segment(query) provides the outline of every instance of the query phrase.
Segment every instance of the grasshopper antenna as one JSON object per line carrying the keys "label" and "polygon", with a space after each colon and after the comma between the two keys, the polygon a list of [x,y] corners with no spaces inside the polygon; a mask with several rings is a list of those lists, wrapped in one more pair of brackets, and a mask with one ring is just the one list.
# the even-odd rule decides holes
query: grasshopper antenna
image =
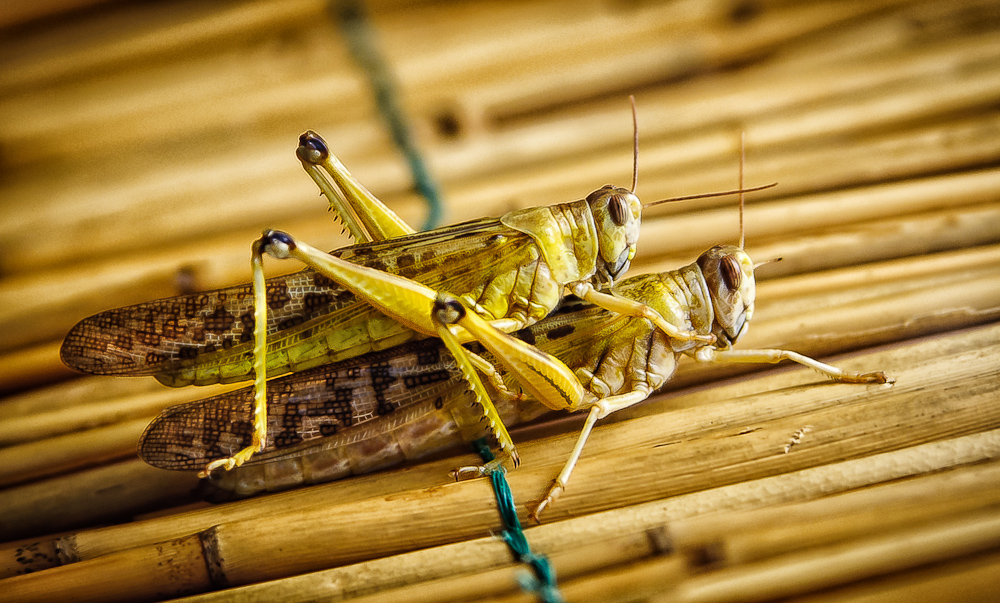
{"label": "grasshopper antenna", "polygon": [[[740,236],[738,248],[744,249],[745,241],[744,208],[745,204],[744,195],[745,145],[745,129],[741,133],[740,153],[739,176],[739,228]],[[754,264],[754,270],[765,265],[781,261],[782,257],[778,257],[759,262]]]}
{"label": "grasshopper antenna", "polygon": [[[669,198],[648,203],[643,205],[643,209],[653,206],[665,203],[679,201],[724,196],[734,194],[739,194],[740,204],[740,244],[739,246],[742,250],[744,241],[743,217],[744,211],[744,194],[748,192],[754,192],[771,188],[777,186],[777,182],[749,188],[744,188],[745,137],[745,131],[741,133],[741,149],[739,173],[739,188],[731,190]],[[636,143],[636,156],[637,154],[637,141]]]}
{"label": "grasshopper antenna", "polygon": [[632,182],[630,191],[634,194],[637,186],[638,166],[639,138],[638,134],[637,115],[636,104],[634,95],[630,95],[629,98],[631,106],[633,123],[633,169]]}
{"label": "grasshopper antenna", "polygon": [[680,201],[715,197],[752,192],[755,192],[775,187],[778,183],[774,182],[772,183],[753,187],[706,193],[668,198],[644,204],[643,209],[653,206],[666,203]]}
{"label": "grasshopper antenna", "polygon": [[739,228],[740,236],[738,248],[743,250],[745,241],[744,218],[744,207],[745,203],[744,180],[745,152],[745,130],[741,131],[740,153],[739,176]]}

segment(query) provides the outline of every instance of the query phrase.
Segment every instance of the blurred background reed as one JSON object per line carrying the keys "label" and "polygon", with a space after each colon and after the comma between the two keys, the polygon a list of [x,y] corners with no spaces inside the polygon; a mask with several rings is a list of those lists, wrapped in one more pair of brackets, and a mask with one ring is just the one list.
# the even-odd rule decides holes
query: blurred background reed
{"label": "blurred background reed", "polygon": [[[414,226],[431,215],[377,105],[369,70],[350,52],[348,31],[379,48],[402,116],[444,199],[443,224],[577,198],[608,182],[627,186],[631,178],[632,129],[627,96],[636,95],[640,141],[638,193],[645,201],[735,187],[741,134],[745,131],[748,184],[780,183],[747,199],[747,250],[755,259],[784,258],[759,270],[758,311],[743,347],[775,346],[835,359],[856,369],[884,369],[898,379],[892,388],[830,386],[804,370],[777,370],[746,377],[718,367],[684,366],[666,394],[598,429],[569,491],[527,537],[536,549],[552,555],[570,600],[885,600],[995,600],[1000,562],[998,360],[1000,284],[1000,7],[990,1],[625,1],[459,2],[410,0],[258,2],[39,0],[0,6],[0,486],[0,566],[15,600],[159,601],[202,592],[195,600],[311,600],[365,596],[442,601],[508,596],[522,599],[504,545],[487,536],[499,527],[490,490],[480,482],[448,484],[447,470],[468,456],[229,505],[181,507],[195,478],[146,468],[135,458],[134,445],[145,424],[163,407],[212,394],[207,389],[166,390],[153,381],[74,376],[57,358],[61,338],[78,319],[107,308],[248,281],[248,245],[264,227],[282,228],[323,249],[349,244],[293,155],[298,133],[319,131],[358,179]],[[720,198],[667,205],[647,213],[633,274],[678,267],[715,243],[737,241],[735,200]],[[541,494],[567,453],[578,421],[571,419],[523,434],[522,467],[510,475],[520,508]],[[163,517],[134,520],[153,508]],[[270,270],[298,269],[271,261]]]}

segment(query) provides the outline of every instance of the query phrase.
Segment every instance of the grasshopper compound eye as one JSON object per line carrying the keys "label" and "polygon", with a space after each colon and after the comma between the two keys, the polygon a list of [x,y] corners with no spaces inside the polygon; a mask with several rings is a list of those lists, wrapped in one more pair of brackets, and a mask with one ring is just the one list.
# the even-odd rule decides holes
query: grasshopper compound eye
{"label": "grasshopper compound eye", "polygon": [[611,218],[614,223],[619,226],[622,226],[626,224],[628,217],[628,209],[626,199],[619,195],[612,195],[608,201],[608,210]]}
{"label": "grasshopper compound eye", "polygon": [[719,267],[721,276],[727,288],[731,290],[738,290],[742,283],[742,271],[738,260],[732,255],[726,255],[720,259]]}

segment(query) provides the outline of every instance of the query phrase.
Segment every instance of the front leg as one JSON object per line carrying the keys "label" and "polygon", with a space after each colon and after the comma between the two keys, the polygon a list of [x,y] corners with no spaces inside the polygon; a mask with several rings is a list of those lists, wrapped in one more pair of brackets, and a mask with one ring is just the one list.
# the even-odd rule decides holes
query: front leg
{"label": "front leg", "polygon": [[572,292],[579,297],[604,309],[627,316],[644,318],[651,321],[656,327],[673,339],[683,341],[693,341],[708,344],[715,343],[716,339],[712,334],[703,335],[692,331],[683,331],[665,320],[662,315],[648,305],[626,298],[597,291],[590,282],[583,282],[572,285]]}
{"label": "front leg", "polygon": [[[486,391],[478,374],[471,353],[464,349],[449,327],[465,316],[466,311],[457,300],[441,297],[435,303],[432,316],[437,328],[437,334],[454,358],[476,400],[476,404],[481,408],[489,429],[497,439],[502,453],[485,466],[465,467],[453,471],[453,475],[457,480],[481,476],[498,469],[508,460],[516,467],[519,461],[515,446],[499,414]],[[448,299],[447,303],[442,299]]]}
{"label": "front leg", "polygon": [[849,372],[798,353],[786,350],[776,349],[720,350],[713,347],[703,347],[696,351],[694,357],[698,362],[758,363],[777,363],[783,360],[790,360],[815,370],[835,381],[847,383],[894,383],[883,371],[861,373]]}

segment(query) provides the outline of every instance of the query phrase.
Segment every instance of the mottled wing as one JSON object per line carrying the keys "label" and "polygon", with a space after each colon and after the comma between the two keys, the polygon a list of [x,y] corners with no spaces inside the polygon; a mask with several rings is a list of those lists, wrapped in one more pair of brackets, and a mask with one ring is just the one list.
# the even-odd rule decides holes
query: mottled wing
{"label": "mottled wing", "polygon": [[[62,361],[69,366],[91,374],[110,375],[155,375],[173,364],[209,354],[224,357],[229,351],[251,346],[253,341],[254,303],[252,287],[248,285],[174,297],[106,311],[84,319],[70,330],[61,348]],[[326,278],[308,270],[294,274],[267,279],[267,297],[270,310],[269,332],[274,333],[323,314],[343,291]]]}
{"label": "mottled wing", "polygon": [[[254,456],[249,464],[265,462],[272,456],[310,441],[364,428],[379,418],[399,413],[407,406],[446,395],[454,389],[467,387],[453,361],[437,340],[424,340],[337,364],[324,366],[269,381],[268,392],[268,431],[264,454]],[[203,400],[168,408],[151,423],[140,439],[139,456],[148,463],[165,469],[186,470],[202,469],[210,461],[229,456],[250,444],[253,390],[249,387]]]}
{"label": "mottled wing", "polygon": [[[249,285],[176,297],[103,312],[79,322],[67,336],[60,352],[67,366],[89,373],[115,375],[154,375],[165,384],[174,386],[240,381],[251,377],[253,325],[253,289]],[[414,338],[413,333],[394,323],[327,278],[309,270],[267,280],[269,334],[268,361],[269,375],[283,374],[385,348]],[[508,268],[504,262],[513,259],[508,247],[522,245],[527,236],[500,225],[496,219],[484,219],[382,242],[344,248],[333,253],[355,263],[407,276],[433,287],[458,294],[472,292]]]}

